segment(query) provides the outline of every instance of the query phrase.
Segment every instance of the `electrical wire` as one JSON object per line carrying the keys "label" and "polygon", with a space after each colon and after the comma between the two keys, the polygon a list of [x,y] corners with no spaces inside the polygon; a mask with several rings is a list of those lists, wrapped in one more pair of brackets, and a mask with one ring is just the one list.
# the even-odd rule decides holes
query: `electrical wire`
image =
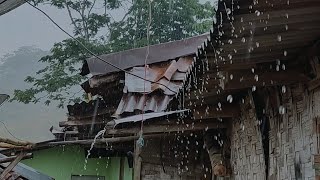
{"label": "electrical wire", "polygon": [[80,45],[90,54],[99,60],[121,71],[128,74],[148,82],[156,84],[163,86],[169,90],[174,93],[178,93],[177,92],[169,88],[168,86],[161,83],[150,80],[139,76],[130,72],[115,65],[103,59],[94,53],[89,49],[80,41],[73,36],[65,30],[52,19],[49,15],[39,8],[32,4],[27,0],[24,0],[24,1],[37,10],[43,14],[57,27],[63,32],[78,43]]}
{"label": "electrical wire", "polygon": [[7,132],[14,138],[20,141],[24,141],[23,140],[18,138],[14,135],[13,136],[13,132],[12,134],[11,131],[7,128],[6,124],[2,121],[0,121],[0,123],[2,123]]}
{"label": "electrical wire", "polygon": [[1,2],[0,1],[0,5],[1,5],[9,0],[5,0]]}

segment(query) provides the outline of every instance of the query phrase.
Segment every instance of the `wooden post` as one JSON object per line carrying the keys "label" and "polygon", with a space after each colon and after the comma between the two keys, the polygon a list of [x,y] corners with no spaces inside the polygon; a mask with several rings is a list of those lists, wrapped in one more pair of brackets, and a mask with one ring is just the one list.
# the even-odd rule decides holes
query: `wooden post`
{"label": "wooden post", "polygon": [[[135,140],[134,145],[135,143],[134,150],[134,168],[133,166],[134,170],[134,180],[140,180],[141,178],[141,164],[142,160],[140,156],[141,152],[141,149],[137,142]],[[139,136],[141,132],[139,132],[138,134]]]}
{"label": "wooden post", "polygon": [[125,157],[121,157],[120,160],[120,169],[119,176],[119,180],[124,180],[124,169]]}

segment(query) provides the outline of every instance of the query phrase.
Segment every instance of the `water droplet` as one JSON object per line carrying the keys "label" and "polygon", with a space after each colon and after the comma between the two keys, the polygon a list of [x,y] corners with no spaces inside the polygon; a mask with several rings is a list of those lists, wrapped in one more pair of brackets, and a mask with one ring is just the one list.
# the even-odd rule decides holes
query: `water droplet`
{"label": "water droplet", "polygon": [[285,25],[285,29],[288,30],[288,25]]}
{"label": "water droplet", "polygon": [[255,75],[254,78],[256,81],[259,81],[259,76],[257,75]]}
{"label": "water droplet", "polygon": [[245,126],[243,124],[241,128],[243,132],[245,130]]}
{"label": "water droplet", "polygon": [[228,41],[229,44],[232,44],[233,42],[230,38]]}
{"label": "water droplet", "polygon": [[277,65],[280,65],[281,63],[279,59],[277,59]]}
{"label": "water droplet", "polygon": [[285,113],[285,107],[284,106],[280,106],[279,109],[279,114],[284,115]]}
{"label": "water droplet", "polygon": [[255,13],[257,16],[260,16],[261,12],[260,14],[260,11],[256,10]]}
{"label": "water droplet", "polygon": [[227,7],[226,12],[229,16],[231,14],[231,10],[232,9],[228,8]]}
{"label": "water droplet", "polygon": [[253,68],[251,70],[253,74],[255,71],[255,69]]}
{"label": "water droplet", "polygon": [[282,69],[285,70],[286,68],[285,64],[282,64]]}
{"label": "water droplet", "polygon": [[232,81],[233,77],[233,74],[230,74],[230,78]]}
{"label": "water droplet", "polygon": [[241,40],[241,42],[245,43],[246,41],[247,40],[243,37]]}
{"label": "water droplet", "polygon": [[284,51],[284,56],[287,56],[287,51]]}
{"label": "water droplet", "polygon": [[280,66],[278,64],[276,67],[276,71],[279,71],[280,70]]}
{"label": "water droplet", "polygon": [[259,47],[260,46],[259,42],[256,42],[256,47]]}
{"label": "water droplet", "polygon": [[282,37],[283,36],[279,35],[277,37],[278,42],[281,42],[282,41]]}
{"label": "water droplet", "polygon": [[232,103],[233,99],[232,95],[228,95],[227,97],[227,101],[230,103]]}
{"label": "water droplet", "polygon": [[286,12],[285,16],[288,20],[289,17],[289,14],[287,13]]}
{"label": "water droplet", "polygon": [[256,86],[253,86],[252,88],[252,92],[256,91]]}
{"label": "water droplet", "polygon": [[228,58],[231,60],[232,59],[232,55],[230,54],[228,54]]}
{"label": "water droplet", "polygon": [[284,86],[282,86],[282,92],[283,94],[286,93],[286,87]]}

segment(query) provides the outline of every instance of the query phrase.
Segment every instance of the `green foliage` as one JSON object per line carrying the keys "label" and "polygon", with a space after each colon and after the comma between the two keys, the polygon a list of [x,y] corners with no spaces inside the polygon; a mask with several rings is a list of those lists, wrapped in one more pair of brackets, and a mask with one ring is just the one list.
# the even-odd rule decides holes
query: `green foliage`
{"label": "green foliage", "polygon": [[[204,4],[199,3],[199,0],[156,0],[151,2],[151,13],[150,36],[150,44],[155,44],[178,40],[208,32],[213,23],[212,19],[214,15],[214,9],[210,3],[208,2]],[[144,0],[136,0],[134,4],[130,8],[123,21],[117,22],[112,24],[110,40],[110,44],[114,51],[118,51],[147,45],[147,29],[150,18],[148,1]]]}
{"label": "green foliage", "polygon": [[[68,0],[35,0],[35,4],[43,3],[51,5],[68,13],[72,25],[74,29],[73,33],[80,41],[96,54],[102,54],[144,46],[148,44],[147,39],[147,35],[149,20],[149,0],[133,0],[128,11],[124,16],[122,20],[115,22],[108,13],[111,9],[116,9],[122,6],[124,1],[120,0],[78,0],[74,1]],[[13,100],[25,103],[37,103],[44,98],[45,104],[49,105],[53,101],[59,101],[59,107],[63,107],[65,103],[76,102],[80,101],[80,96],[70,93],[70,89],[76,85],[79,85],[84,78],[79,75],[79,69],[85,59],[91,56],[80,46],[73,39],[67,39],[54,45],[50,54],[41,58],[38,62],[46,64],[45,67],[37,71],[35,75],[26,77],[25,82],[32,84],[32,88],[21,90],[15,90]],[[210,3],[201,4],[198,0],[155,0],[151,2],[151,11],[152,13],[150,27],[150,44],[154,44],[177,40],[208,32],[212,24],[212,19],[214,10]],[[94,9],[100,9],[100,12],[94,11]],[[103,6],[104,12],[101,11]],[[107,28],[106,32],[103,28]]]}

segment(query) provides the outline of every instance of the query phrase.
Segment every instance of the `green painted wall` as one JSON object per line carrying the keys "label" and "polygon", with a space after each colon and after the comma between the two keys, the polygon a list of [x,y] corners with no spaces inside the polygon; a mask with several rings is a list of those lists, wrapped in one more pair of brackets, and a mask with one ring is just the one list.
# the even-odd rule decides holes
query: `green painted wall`
{"label": "green painted wall", "polygon": [[[105,180],[119,180],[120,162],[120,158],[116,157],[110,158],[90,158],[87,163],[86,170],[84,169],[85,161],[85,153],[84,149],[79,146],[67,146],[63,147],[55,147],[48,149],[38,151],[33,153],[33,159],[24,160],[21,162],[33,168],[58,180],[70,180],[72,175],[94,175],[105,176]],[[124,179],[127,180],[132,180],[132,169],[129,168],[127,160],[126,159],[125,164]]]}

